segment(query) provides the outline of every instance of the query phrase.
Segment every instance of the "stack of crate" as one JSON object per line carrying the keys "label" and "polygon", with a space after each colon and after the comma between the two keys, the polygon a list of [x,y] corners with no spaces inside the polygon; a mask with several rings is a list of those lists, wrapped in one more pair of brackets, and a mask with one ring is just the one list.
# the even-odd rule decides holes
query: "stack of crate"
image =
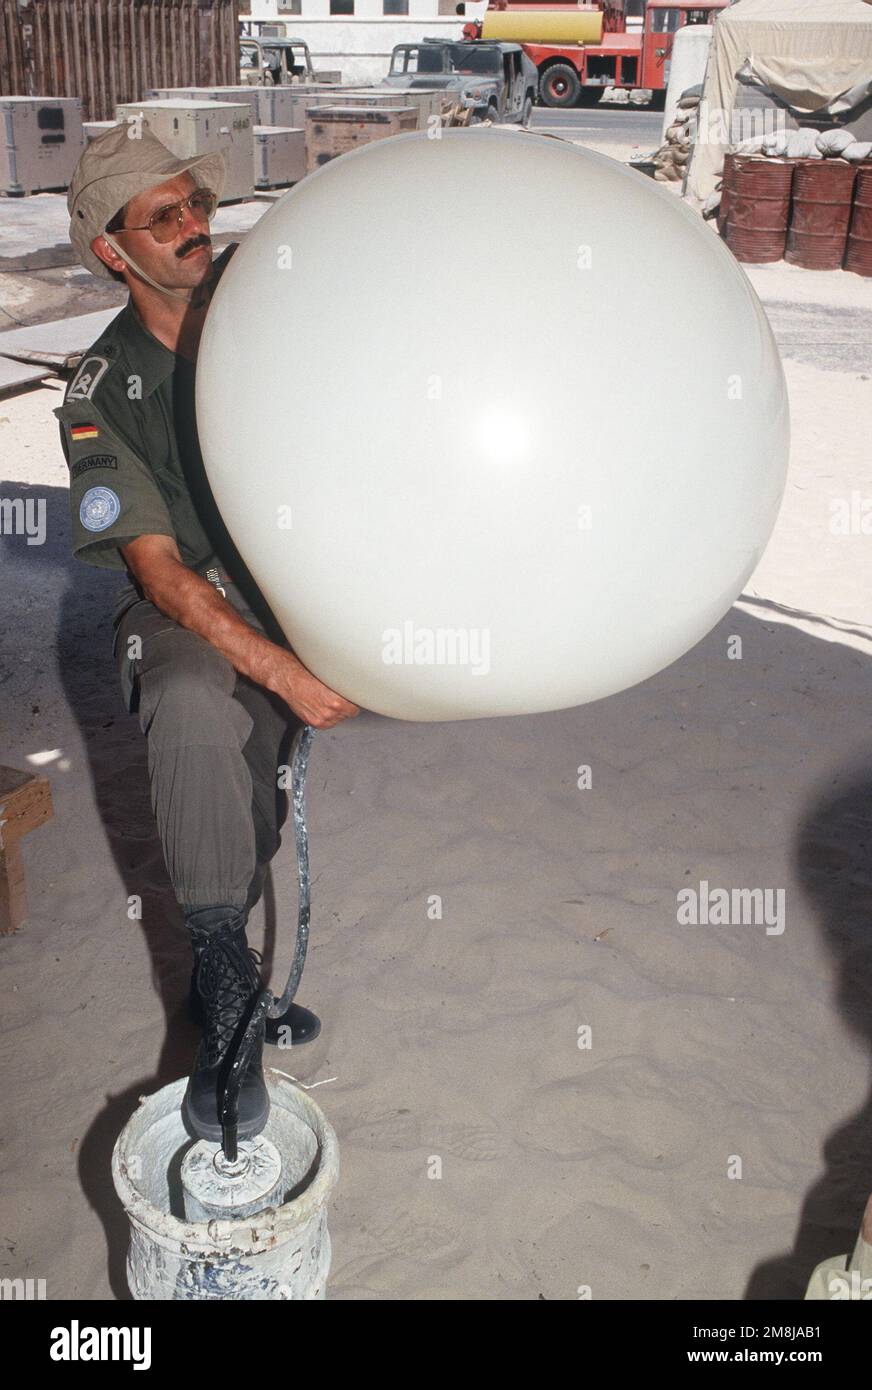
{"label": "stack of crate", "polygon": [[253,114],[250,102],[223,102],[176,97],[122,104],[116,107],[117,122],[143,120],[155,136],[178,157],[184,159],[220,151],[225,154],[227,163],[226,179],[221,199],[224,203],[252,197],[254,185],[254,159]]}
{"label": "stack of crate", "polygon": [[117,122],[142,117],[163,143],[182,159],[222,149],[228,157],[228,175],[221,202],[250,198],[254,191],[288,187],[333,157],[366,142],[410,130],[426,130],[441,123],[445,96],[439,90],[382,86],[357,86],[315,82],[276,87],[226,86],[152,89],[143,102],[118,104],[115,121],[83,122],[81,98],[1,97],[0,102],[6,122],[7,144],[0,152],[0,192],[13,195],[67,187],[84,145]]}
{"label": "stack of crate", "polygon": [[156,99],[177,101],[183,103],[207,102],[221,106],[246,103],[251,113],[251,186],[248,191],[276,188],[293,184],[306,175],[305,136],[303,128],[293,129],[290,119],[290,104],[284,95],[290,88],[220,87],[154,88],[149,96]]}

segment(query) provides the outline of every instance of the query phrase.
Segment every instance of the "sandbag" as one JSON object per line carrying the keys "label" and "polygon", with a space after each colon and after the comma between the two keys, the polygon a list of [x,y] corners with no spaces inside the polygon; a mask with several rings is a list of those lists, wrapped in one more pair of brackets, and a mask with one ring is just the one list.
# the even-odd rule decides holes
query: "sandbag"
{"label": "sandbag", "polygon": [[677,103],[678,108],[684,108],[698,105],[701,101],[703,89],[703,84],[699,83],[685,89]]}
{"label": "sandbag", "polygon": [[763,149],[765,136],[758,135],[749,137],[744,140],[732,143],[729,147],[729,151],[733,153],[739,153],[748,155],[769,153]]}
{"label": "sandbag", "polygon": [[789,158],[819,158],[823,155],[817,146],[818,132],[810,128],[787,131],[786,153]]}
{"label": "sandbag", "polygon": [[826,131],[818,133],[816,140],[817,149],[826,157],[832,157],[841,155],[846,147],[856,142],[855,137],[851,132],[842,129]]}
{"label": "sandbag", "polygon": [[808,158],[822,158],[823,154],[817,146],[817,132],[809,127],[795,130],[773,132],[763,136],[762,143],[762,152],[769,157]]}
{"label": "sandbag", "polygon": [[850,162],[858,162],[872,157],[872,142],[859,142],[855,141],[843,149],[841,157]]}

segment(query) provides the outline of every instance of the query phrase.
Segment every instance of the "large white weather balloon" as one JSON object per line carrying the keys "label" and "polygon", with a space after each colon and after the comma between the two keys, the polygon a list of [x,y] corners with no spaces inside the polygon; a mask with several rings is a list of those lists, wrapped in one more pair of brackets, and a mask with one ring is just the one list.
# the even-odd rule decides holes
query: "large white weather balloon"
{"label": "large white weather balloon", "polygon": [[234,541],[300,659],[321,681],[363,707],[406,720],[447,720],[554,710],[589,702],[637,683],[681,656],[722,618],[758,562],[775,520],[787,469],[788,413],[782,368],[768,323],[746,276],[710,228],[667,191],[614,161],[549,137],[483,127],[411,134],[377,142],[327,164],[284,196],[249,233],[222,278],[206,323],[198,361],[198,428],[210,483]]}

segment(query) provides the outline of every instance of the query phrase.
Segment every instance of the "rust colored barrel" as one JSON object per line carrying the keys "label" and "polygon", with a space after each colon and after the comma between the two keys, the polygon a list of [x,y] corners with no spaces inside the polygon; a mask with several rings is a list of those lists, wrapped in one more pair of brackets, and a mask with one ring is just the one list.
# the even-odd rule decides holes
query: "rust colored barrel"
{"label": "rust colored barrel", "polygon": [[735,155],[731,153],[727,153],[724,158],[721,189],[721,198],[717,214],[717,225],[719,233],[725,236],[729,207],[729,202],[733,184]]}
{"label": "rust colored barrel", "polygon": [[848,235],[844,268],[864,276],[872,276],[872,161],[865,161],[859,165],[855,187],[852,216]]}
{"label": "rust colored barrel", "polygon": [[785,253],[786,261],[803,268],[827,270],[840,268],[845,254],[856,169],[851,163],[838,159],[805,160],[798,160],[793,186],[793,202]]}
{"label": "rust colored barrel", "polygon": [[726,242],[739,261],[759,263],[777,261],[783,257],[787,231],[794,166],[793,161],[755,156],[733,155],[729,177],[728,207],[726,213]]}

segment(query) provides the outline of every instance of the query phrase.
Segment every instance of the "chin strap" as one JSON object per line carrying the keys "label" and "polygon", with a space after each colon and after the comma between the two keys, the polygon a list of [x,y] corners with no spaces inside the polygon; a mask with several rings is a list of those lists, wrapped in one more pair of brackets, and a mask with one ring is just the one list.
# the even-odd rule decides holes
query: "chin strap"
{"label": "chin strap", "polygon": [[179,290],[161,285],[151,277],[140,267],[134,261],[118,244],[112,235],[104,231],[102,236],[121,258],[137,275],[154,288],[168,296],[190,303],[194,294],[194,290]]}

